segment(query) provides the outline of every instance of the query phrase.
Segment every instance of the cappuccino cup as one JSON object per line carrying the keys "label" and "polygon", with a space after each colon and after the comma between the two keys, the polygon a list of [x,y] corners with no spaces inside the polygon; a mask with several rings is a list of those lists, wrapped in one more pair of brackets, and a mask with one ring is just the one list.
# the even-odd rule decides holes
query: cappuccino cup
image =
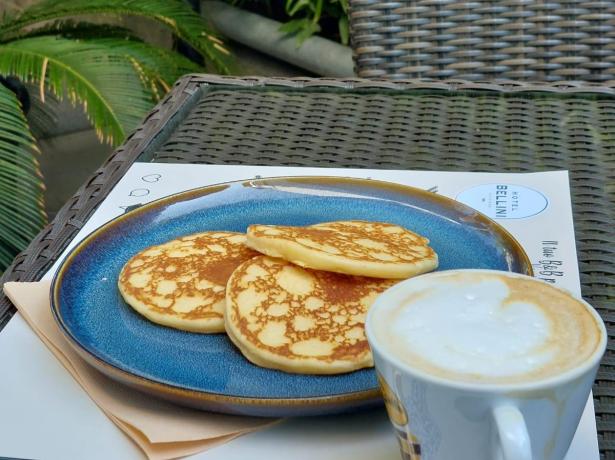
{"label": "cappuccino cup", "polygon": [[567,452],[587,401],[607,340],[606,329],[599,315],[589,304],[567,292],[541,280],[513,273],[487,270],[452,270],[428,274],[403,281],[378,296],[367,315],[366,332],[373,354],[376,370],[390,420],[396,432],[404,460],[562,460]]}

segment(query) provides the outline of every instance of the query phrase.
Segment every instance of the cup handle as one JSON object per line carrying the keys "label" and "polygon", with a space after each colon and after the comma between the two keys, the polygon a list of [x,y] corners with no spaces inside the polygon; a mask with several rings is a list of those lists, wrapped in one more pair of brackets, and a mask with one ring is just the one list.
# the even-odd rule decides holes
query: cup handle
{"label": "cup handle", "polygon": [[504,460],[532,460],[531,445],[530,440],[525,421],[522,414],[517,407],[510,405],[501,405],[493,408],[493,415],[499,436],[499,439],[495,442],[500,445],[495,448],[500,451],[501,458]]}

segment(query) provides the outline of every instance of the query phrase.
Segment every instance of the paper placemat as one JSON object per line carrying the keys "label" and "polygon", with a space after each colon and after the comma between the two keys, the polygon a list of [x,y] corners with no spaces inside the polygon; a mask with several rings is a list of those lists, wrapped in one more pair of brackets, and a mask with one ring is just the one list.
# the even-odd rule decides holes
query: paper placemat
{"label": "paper placemat", "polygon": [[[112,191],[75,238],[65,253],[94,229],[131,208],[180,191],[226,181],[275,176],[318,175],[357,177],[391,181],[421,188],[459,200],[494,218],[516,237],[528,253],[538,277],[580,294],[580,286],[567,171],[521,174],[477,173],[242,166],[194,165],[135,163]],[[116,431],[107,425],[96,407],[85,403],[78,387],[66,380],[66,375],[24,324],[17,315],[0,334],[0,369],[12,378],[0,379],[0,411],[3,428],[0,432],[0,456],[43,458],[134,458],[139,452]],[[229,460],[236,458],[266,459],[271,457],[314,458],[314,435],[322,449],[317,455],[323,459],[339,459],[398,458],[397,446],[381,410],[369,418],[364,415],[344,416],[344,423],[330,423],[338,417],[289,421],[265,431],[250,435],[194,457]],[[599,459],[593,404],[591,397],[566,460]],[[59,264],[59,260],[43,279],[50,279]],[[91,430],[91,423],[101,424],[101,430]],[[371,433],[369,445],[365,443],[366,433]],[[45,376],[38,375],[37,370],[45,370]]]}

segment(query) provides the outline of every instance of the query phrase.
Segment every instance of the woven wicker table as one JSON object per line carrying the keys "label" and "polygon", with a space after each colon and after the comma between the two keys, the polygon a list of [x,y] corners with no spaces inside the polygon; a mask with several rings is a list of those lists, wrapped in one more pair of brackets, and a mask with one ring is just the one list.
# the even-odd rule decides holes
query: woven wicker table
{"label": "woven wicker table", "polygon": [[[547,86],[514,83],[486,84],[457,81],[432,82],[412,81],[401,82],[357,80],[230,78],[200,75],[184,77],[127,140],[84,185],[2,276],[2,281],[39,279],[135,160],[183,163],[240,164],[365,168],[524,172],[569,169],[583,296],[598,309],[609,329],[610,342],[593,389],[601,457],[615,460],[615,227],[615,89],[605,86],[580,86],[569,83]],[[6,298],[0,298],[0,330],[15,311]]]}

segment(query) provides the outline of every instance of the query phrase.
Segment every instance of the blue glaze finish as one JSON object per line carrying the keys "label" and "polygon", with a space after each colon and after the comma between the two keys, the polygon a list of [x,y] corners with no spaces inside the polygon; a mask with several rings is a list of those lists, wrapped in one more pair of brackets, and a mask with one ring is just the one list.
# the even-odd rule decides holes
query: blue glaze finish
{"label": "blue glaze finish", "polygon": [[[116,219],[92,234],[71,253],[56,276],[52,291],[52,308],[61,328],[82,355],[104,372],[113,367],[112,377],[119,370],[123,380],[137,376],[177,390],[192,390],[198,394],[230,396],[234,401],[193,403],[197,406],[225,412],[272,416],[281,415],[301,415],[342,410],[373,402],[377,384],[374,371],[370,369],[334,376],[317,376],[289,374],[252,365],[233,346],[224,334],[206,335],[183,332],[151,323],[125,304],[116,286],[120,269],[130,257],[145,248],[187,234],[209,230],[245,231],[249,224],[271,224],[304,225],[327,221],[358,219],[396,223],[428,237],[440,260],[440,270],[458,268],[486,268],[529,273],[532,269],[524,253],[503,229],[464,205],[418,190],[380,182],[351,179],[279,178],[240,182],[188,192],[157,201]],[[274,400],[293,400],[291,405],[253,403],[263,398]],[[370,396],[343,401],[343,396],[371,392]],[[174,399],[166,390],[147,388],[151,392]],[[342,401],[317,401],[336,395],[341,396]],[[191,397],[179,396],[180,403],[192,404]],[[138,386],[140,378],[130,384]]]}

